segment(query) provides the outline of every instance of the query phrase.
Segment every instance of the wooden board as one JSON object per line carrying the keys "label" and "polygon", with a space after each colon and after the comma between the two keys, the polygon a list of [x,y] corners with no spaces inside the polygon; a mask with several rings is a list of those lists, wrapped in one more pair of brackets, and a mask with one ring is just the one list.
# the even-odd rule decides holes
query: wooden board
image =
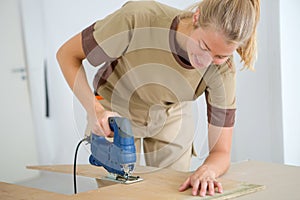
{"label": "wooden board", "polygon": [[[79,175],[87,177],[96,178],[101,178],[101,177],[106,175],[107,173],[107,171],[101,167],[97,167],[92,165],[77,165],[76,170],[76,174]],[[55,172],[67,174],[73,174],[73,165],[44,165],[42,166],[27,166],[27,169],[41,170],[44,171]]]}
{"label": "wooden board", "polygon": [[[153,173],[146,173],[138,174],[145,180],[141,182],[128,185],[118,184],[114,184],[106,187],[102,187],[97,190],[90,191],[71,196],[74,198],[85,199],[96,199],[100,196],[106,199],[199,199],[199,196],[193,197],[191,194],[191,189],[184,192],[178,192],[179,185],[187,178],[190,173],[179,172],[168,169],[155,170],[153,167],[152,170],[147,169],[148,170],[138,169],[135,171],[154,171]],[[208,196],[200,199],[227,199],[236,197],[258,191],[265,188],[261,185],[251,184],[234,180],[221,178],[220,180],[223,186],[224,192],[223,194],[217,194],[213,197]],[[77,174],[83,176],[94,178],[100,178],[108,173],[103,168],[90,165],[77,165]],[[50,165],[48,166],[30,166],[27,168],[31,169],[42,170],[55,172],[71,174],[73,173],[73,165]]]}
{"label": "wooden board", "polygon": [[[6,200],[18,200],[41,199],[45,200],[60,199],[64,200],[67,199],[83,200],[104,199],[228,199],[236,197],[240,200],[291,199],[300,199],[300,195],[298,191],[300,187],[300,167],[281,164],[253,161],[250,160],[232,164],[228,172],[219,180],[222,182],[225,192],[223,195],[203,198],[191,196],[191,190],[182,193],[178,192],[178,186],[185,180],[189,173],[185,173],[175,172],[171,170],[162,170],[151,173],[144,173],[140,175],[146,180],[130,185],[125,185],[117,184],[82,193],[75,195],[66,195],[58,194],[36,189],[15,185],[0,182],[0,199]],[[94,178],[106,174],[106,171],[101,168],[83,165],[78,167],[78,174]],[[66,165],[64,166],[39,166],[31,168],[71,174],[73,169],[72,165]],[[248,183],[257,183],[260,185],[252,185]]]}
{"label": "wooden board", "polygon": [[8,183],[0,182],[0,199],[3,200],[53,200],[71,200],[71,196],[55,193],[38,189],[26,187]]}

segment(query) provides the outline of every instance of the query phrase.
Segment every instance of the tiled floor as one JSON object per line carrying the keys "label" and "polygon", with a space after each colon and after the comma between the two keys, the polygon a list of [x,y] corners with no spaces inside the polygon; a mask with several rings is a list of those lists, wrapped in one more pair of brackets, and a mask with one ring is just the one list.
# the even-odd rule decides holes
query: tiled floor
{"label": "tiled floor", "polygon": [[[73,177],[72,175],[64,174],[49,172],[41,172],[40,176],[36,178],[22,182],[20,182],[16,183],[16,184],[45,190],[58,193],[65,194],[73,194],[74,192]],[[77,176],[77,192],[83,192],[91,190],[97,189],[97,185],[95,179],[85,177]]]}

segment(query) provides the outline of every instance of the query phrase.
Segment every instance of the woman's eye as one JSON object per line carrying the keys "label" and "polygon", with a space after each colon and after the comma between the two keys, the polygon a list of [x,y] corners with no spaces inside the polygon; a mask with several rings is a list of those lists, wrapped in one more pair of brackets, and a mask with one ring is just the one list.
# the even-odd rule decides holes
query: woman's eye
{"label": "woman's eye", "polygon": [[202,45],[201,44],[199,41],[198,45],[200,49],[204,51],[208,51],[208,49],[207,49]]}
{"label": "woman's eye", "polygon": [[216,56],[217,59],[227,59],[229,57],[227,56]]}

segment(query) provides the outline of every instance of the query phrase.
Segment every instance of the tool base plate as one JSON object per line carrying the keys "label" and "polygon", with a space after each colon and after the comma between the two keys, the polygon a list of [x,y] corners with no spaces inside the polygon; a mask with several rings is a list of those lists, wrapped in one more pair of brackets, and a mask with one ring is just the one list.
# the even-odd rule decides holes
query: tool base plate
{"label": "tool base plate", "polygon": [[109,174],[105,176],[99,179],[102,179],[100,180],[110,181],[123,184],[130,184],[142,181],[144,180],[140,177],[138,176],[128,176],[127,178],[123,176],[116,174]]}

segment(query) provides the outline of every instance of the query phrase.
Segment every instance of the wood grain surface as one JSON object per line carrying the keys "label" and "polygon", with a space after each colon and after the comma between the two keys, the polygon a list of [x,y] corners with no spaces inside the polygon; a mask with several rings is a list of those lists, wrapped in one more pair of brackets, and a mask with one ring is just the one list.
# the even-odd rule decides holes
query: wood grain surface
{"label": "wood grain surface", "polygon": [[[252,184],[229,179],[221,178],[218,180],[223,184],[224,193],[222,194],[217,193],[216,195],[204,197],[194,196],[191,195],[191,188],[184,192],[178,192],[179,185],[188,177],[191,172],[179,172],[168,169],[160,169],[145,167],[141,167],[134,170],[142,173],[134,174],[141,176],[144,180],[141,182],[127,185],[123,184],[110,184],[106,187],[102,187],[96,190],[80,193],[76,195],[69,195],[73,198],[86,199],[96,199],[100,196],[106,199],[179,199],[227,199],[236,197],[264,189],[263,185]],[[100,178],[106,175],[107,173],[103,168],[90,165],[77,165],[77,175],[94,178]],[[43,170],[47,171],[71,174],[73,173],[73,165],[49,165],[47,166],[28,166],[29,169]]]}

